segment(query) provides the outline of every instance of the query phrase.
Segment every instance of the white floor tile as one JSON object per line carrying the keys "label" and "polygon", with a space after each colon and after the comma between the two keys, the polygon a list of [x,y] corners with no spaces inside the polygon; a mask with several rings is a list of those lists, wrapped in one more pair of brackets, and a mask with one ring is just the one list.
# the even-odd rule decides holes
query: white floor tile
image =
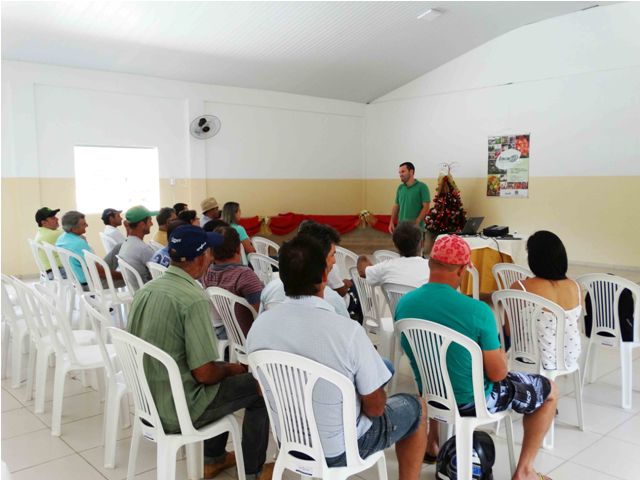
{"label": "white floor tile", "polygon": [[48,480],[67,480],[71,479],[94,480],[104,480],[104,477],[80,456],[75,454],[20,471],[12,475],[12,480],[31,480],[37,478],[45,478]]}
{"label": "white floor tile", "polygon": [[[498,437],[492,434],[496,450],[496,461],[493,470],[494,479],[507,479],[511,478],[509,463],[509,458],[506,438]],[[540,449],[537,454],[534,465],[537,471],[546,474],[553,470],[563,463],[565,460],[554,455],[552,451],[548,451]],[[521,448],[521,444],[515,443],[515,459],[517,464]],[[520,439],[515,432],[515,423],[514,425],[514,438],[516,441]]]}
{"label": "white floor tile", "polygon": [[[110,480],[123,480],[126,476],[127,468],[129,457],[130,439],[124,439],[117,442],[116,455],[116,469],[104,469],[104,447],[102,446],[81,452],[80,455],[85,459],[104,476]],[[138,453],[135,471],[137,474],[147,472],[156,468],[156,444],[150,441],[142,440]]]}
{"label": "white floor tile", "polygon": [[[96,416],[68,423],[64,425],[61,438],[64,441],[77,452],[89,450],[104,445],[103,432],[103,415]],[[119,428],[117,439],[120,440],[130,438],[132,429],[130,427],[125,429]]]}
{"label": "white floor tile", "polygon": [[[601,434],[605,434],[609,432],[619,425],[632,418],[634,414],[619,407],[605,406],[583,401],[583,406],[585,425],[585,430],[595,433]],[[558,414],[556,418],[556,423],[568,426],[575,426],[578,424],[576,403],[575,399],[572,395],[571,397],[560,397],[558,403]]]}
{"label": "white floor tile", "polygon": [[[72,422],[101,414],[103,410],[103,404],[101,401],[99,392],[91,391],[87,393],[65,397],[62,406],[62,417],[61,421],[63,425]],[[45,411],[41,414],[36,414],[47,426],[51,426],[52,408],[52,402],[45,402]],[[28,408],[33,411],[33,405]],[[62,427],[62,434],[66,430]]]}
{"label": "white floor tile", "polygon": [[46,425],[26,408],[24,407],[19,409],[5,412],[2,413],[2,440],[10,438],[43,429],[47,429]]}
{"label": "white floor tile", "polygon": [[13,395],[3,388],[2,387],[1,396],[1,411],[4,412],[21,408],[23,406],[20,401],[13,396]]}
{"label": "white floor tile", "polygon": [[[587,402],[621,409],[621,391],[619,387],[613,385],[597,382],[596,383],[584,385],[583,394],[583,401]],[[633,413],[637,413],[640,412],[640,392],[633,391],[632,394],[632,409],[626,411]],[[572,393],[569,397],[573,397]]]}
{"label": "white floor tile", "polygon": [[604,437],[586,449],[572,459],[574,463],[627,480],[637,480],[640,476],[640,459],[639,450],[637,445],[626,442],[609,437]]}
{"label": "white floor tile", "polygon": [[72,449],[57,437],[52,437],[48,428],[2,441],[2,458],[7,464],[12,472],[44,463],[74,453]]}
{"label": "white floor tile", "polygon": [[640,413],[632,418],[610,432],[608,436],[619,440],[638,445],[640,445]]}
{"label": "white floor tile", "polygon": [[571,462],[565,462],[559,467],[548,474],[554,480],[573,480],[577,479],[600,480],[617,480],[617,478],[588,468]]}

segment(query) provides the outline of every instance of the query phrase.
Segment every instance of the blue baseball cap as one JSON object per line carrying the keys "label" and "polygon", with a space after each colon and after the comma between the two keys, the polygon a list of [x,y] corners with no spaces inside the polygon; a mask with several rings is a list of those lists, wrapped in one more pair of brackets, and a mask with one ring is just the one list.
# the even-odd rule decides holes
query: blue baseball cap
{"label": "blue baseball cap", "polygon": [[224,241],[223,235],[213,232],[205,232],[201,227],[190,225],[183,225],[174,229],[170,234],[168,247],[170,256],[173,260],[180,261],[187,261],[192,260],[205,253],[207,249],[221,245]]}

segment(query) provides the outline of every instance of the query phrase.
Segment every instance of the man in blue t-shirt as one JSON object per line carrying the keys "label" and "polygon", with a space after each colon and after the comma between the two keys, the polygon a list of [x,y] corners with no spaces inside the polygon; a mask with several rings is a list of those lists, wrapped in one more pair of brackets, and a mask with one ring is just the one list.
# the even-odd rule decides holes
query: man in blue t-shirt
{"label": "man in blue t-shirt", "polygon": [[[535,456],[552,421],[556,410],[557,392],[555,384],[543,376],[516,372],[508,372],[506,356],[500,345],[495,319],[489,305],[466,296],[457,291],[467,266],[471,264],[469,245],[461,238],[454,235],[440,237],[434,244],[429,262],[430,278],[428,283],[407,294],[399,301],[395,314],[395,319],[416,318],[434,321],[459,332],[475,341],[483,351],[484,387],[488,411],[493,413],[511,409],[524,415],[524,441],[514,479],[539,478],[533,467]],[[453,343],[447,352],[447,365],[460,416],[475,416],[471,373],[472,366],[470,356],[464,348]],[[415,359],[411,353],[407,342],[403,338],[402,345],[409,358],[419,388],[422,393],[422,386]],[[431,428],[426,457],[434,455],[437,450],[437,434]]]}

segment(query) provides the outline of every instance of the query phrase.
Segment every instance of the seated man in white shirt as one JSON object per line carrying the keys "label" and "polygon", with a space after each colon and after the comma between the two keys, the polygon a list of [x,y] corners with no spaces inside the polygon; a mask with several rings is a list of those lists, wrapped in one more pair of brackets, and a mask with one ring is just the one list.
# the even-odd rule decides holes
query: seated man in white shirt
{"label": "seated man in white shirt", "polygon": [[412,222],[401,222],[395,229],[393,233],[393,241],[401,257],[384,261],[374,265],[364,254],[358,258],[357,268],[360,276],[366,279],[367,283],[374,285],[381,285],[387,283],[391,283],[418,287],[428,282],[430,273],[428,260],[421,257],[422,245],[422,231]]}
{"label": "seated man in white shirt", "polygon": [[101,219],[105,225],[104,234],[116,242],[116,245],[120,245],[125,242],[126,238],[118,228],[123,222],[121,215],[122,211],[111,208],[108,208],[103,211]]}
{"label": "seated man in white shirt", "polygon": [[[332,368],[352,381],[356,394],[356,428],[360,456],[364,458],[395,444],[398,461],[400,480],[418,480],[426,447],[426,408],[423,400],[416,395],[400,394],[387,398],[383,387],[392,375],[359,324],[336,314],[323,298],[329,269],[323,249],[317,240],[307,235],[299,235],[283,245],[279,252],[280,274],[287,297],[285,303],[260,315],[247,336],[247,349],[249,353],[261,350],[280,350],[300,355]],[[314,412],[328,467],[344,466],[346,462],[343,433],[341,395],[332,387],[319,383],[314,390]],[[267,388],[263,394],[267,400],[273,397]]]}
{"label": "seated man in white shirt", "polygon": [[[280,278],[275,278],[265,286],[261,293],[260,302],[260,312],[272,307],[277,304],[283,303],[286,299],[285,291],[283,283]],[[334,266],[336,262],[335,257],[336,244],[332,241],[334,237],[330,235],[321,235],[319,236],[313,236],[320,244],[324,252],[329,273],[335,270]],[[342,297],[327,284],[324,293],[324,298],[334,309],[336,313],[345,317],[350,318],[346,305]]]}

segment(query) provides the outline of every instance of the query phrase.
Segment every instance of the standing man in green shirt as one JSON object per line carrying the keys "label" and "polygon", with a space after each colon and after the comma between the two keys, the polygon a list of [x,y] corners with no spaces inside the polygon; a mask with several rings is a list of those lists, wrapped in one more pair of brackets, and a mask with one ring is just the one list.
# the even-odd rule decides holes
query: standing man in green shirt
{"label": "standing man in green shirt", "polygon": [[[242,434],[242,449],[247,480],[270,480],[274,464],[264,465],[269,431],[268,414],[257,384],[245,365],[217,361],[219,356],[211,319],[209,301],[204,291],[195,281],[205,273],[211,262],[211,248],[218,246],[225,240],[220,234],[205,231],[198,226],[182,225],[171,231],[168,248],[172,263],[163,276],[147,284],[135,294],[130,312],[128,327],[129,332],[158,347],[170,355],[177,363],[183,382],[188,409],[195,428],[200,428],[238,410],[245,409]],[[150,360],[145,365],[146,374],[165,432],[179,433],[179,424],[166,370],[159,364]],[[228,433],[204,441],[204,479],[213,478],[226,469],[235,465],[235,452],[225,452]]]}
{"label": "standing man in green shirt", "polygon": [[[59,220],[56,215],[61,209],[51,209],[47,207],[43,207],[38,210],[35,215],[35,220],[38,225],[38,229],[35,238],[35,242],[46,243],[55,245],[58,238],[63,232],[59,228]],[[49,279],[53,279],[52,269],[49,260],[44,252],[40,250],[40,259],[46,270],[47,275]],[[65,279],[66,273],[56,253],[55,255],[58,268]]]}
{"label": "standing man in green shirt", "polygon": [[402,183],[397,188],[395,199],[391,214],[391,219],[389,225],[389,233],[393,234],[396,223],[407,221],[415,222],[423,232],[425,228],[424,219],[429,209],[430,193],[426,184],[415,179],[415,166],[410,162],[405,162],[399,165],[399,176]]}

